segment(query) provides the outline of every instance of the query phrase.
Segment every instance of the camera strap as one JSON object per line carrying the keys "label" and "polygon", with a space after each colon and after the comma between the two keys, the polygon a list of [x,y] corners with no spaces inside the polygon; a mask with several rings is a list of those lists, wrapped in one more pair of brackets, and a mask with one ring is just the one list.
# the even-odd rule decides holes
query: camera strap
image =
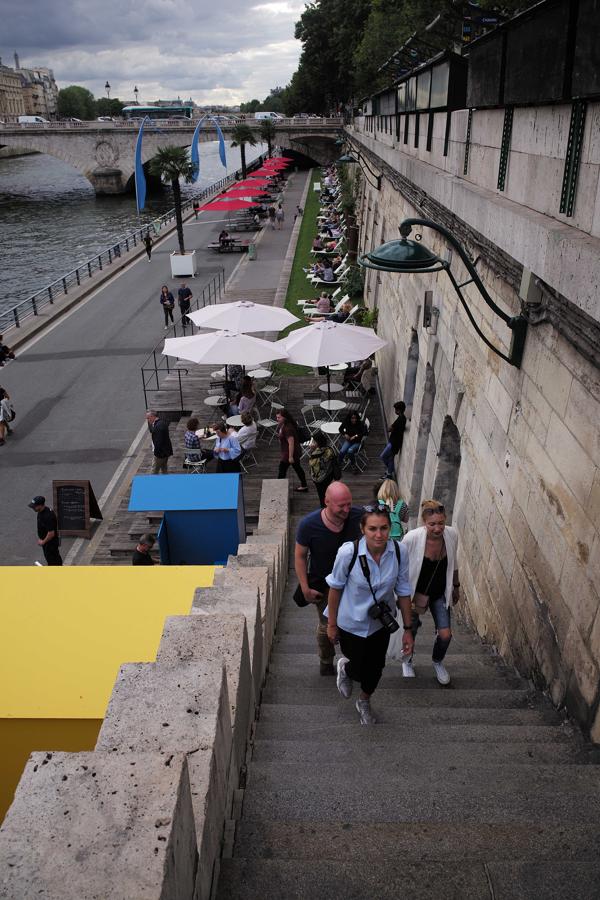
{"label": "camera strap", "polygon": [[372,586],[370,576],[370,572],[367,560],[366,555],[362,555],[358,557],[358,558],[363,574],[367,582],[373,598],[374,603],[378,603],[375,593]]}

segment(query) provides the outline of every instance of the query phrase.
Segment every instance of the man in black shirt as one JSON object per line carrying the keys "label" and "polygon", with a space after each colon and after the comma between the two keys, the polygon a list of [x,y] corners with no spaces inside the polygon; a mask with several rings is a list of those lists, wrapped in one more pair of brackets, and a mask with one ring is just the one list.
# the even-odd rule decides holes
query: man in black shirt
{"label": "man in black shirt", "polygon": [[389,478],[395,479],[394,457],[401,452],[406,425],[405,408],[405,403],[401,401],[394,403],[394,410],[397,416],[389,431],[389,440],[380,456],[386,470],[382,479]]}
{"label": "man in black shirt", "polygon": [[316,605],[319,622],[317,629],[317,640],[321,675],[336,675],[334,664],[335,649],[327,637],[327,621],[322,614],[327,604],[328,586],[324,578],[331,573],[338,549],[343,543],[360,537],[360,520],[363,512],[361,508],[352,506],[351,492],[343,482],[335,481],[329,485],[325,494],[325,507],[314,511],[303,518],[298,525],[295,548],[295,570],[305,602]]}
{"label": "man in black shirt", "polygon": [[182,325],[188,325],[190,321],[187,317],[187,315],[190,311],[191,305],[191,300],[193,297],[192,292],[184,281],[178,291],[178,303],[182,319]]}
{"label": "man in black shirt", "polygon": [[173,450],[169,435],[168,423],[159,418],[158,414],[154,411],[149,410],[146,414],[146,419],[148,423],[148,427],[152,437],[153,451],[153,461],[151,473],[156,474],[162,473],[167,474],[168,458],[173,455]]}
{"label": "man in black shirt", "polygon": [[132,558],[132,565],[154,565],[154,561],[150,555],[150,552],[156,540],[152,534],[144,534],[140,539],[134,551]]}
{"label": "man in black shirt", "polygon": [[48,566],[62,566],[63,562],[59,550],[59,541],[57,519],[55,512],[50,508],[46,506],[44,496],[39,495],[34,497],[28,506],[37,513],[37,521],[38,545],[41,546]]}

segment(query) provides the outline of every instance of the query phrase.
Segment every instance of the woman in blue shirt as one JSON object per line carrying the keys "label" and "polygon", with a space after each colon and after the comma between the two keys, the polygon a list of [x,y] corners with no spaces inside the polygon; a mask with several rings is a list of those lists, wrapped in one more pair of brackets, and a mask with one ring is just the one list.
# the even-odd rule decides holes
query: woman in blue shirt
{"label": "woman in blue shirt", "polygon": [[[345,699],[351,696],[354,681],[360,682],[361,691],[356,703],[361,725],[375,724],[376,720],[370,708],[370,699],[378,684],[383,671],[390,633],[378,617],[372,617],[376,601],[387,606],[390,613],[394,614],[396,605],[400,608],[405,629],[402,643],[409,655],[414,644],[411,630],[411,587],[408,575],[408,556],[403,545],[390,540],[390,516],[387,507],[371,506],[365,508],[361,521],[361,534],[353,564],[355,546],[353,542],[344,543],[338,551],[332,572],[326,579],[329,586],[328,605],[323,614],[328,618],[327,634],[332,644],[339,640],[343,656],[338,662],[337,688]],[[368,568],[369,581],[363,571],[363,561]]]}

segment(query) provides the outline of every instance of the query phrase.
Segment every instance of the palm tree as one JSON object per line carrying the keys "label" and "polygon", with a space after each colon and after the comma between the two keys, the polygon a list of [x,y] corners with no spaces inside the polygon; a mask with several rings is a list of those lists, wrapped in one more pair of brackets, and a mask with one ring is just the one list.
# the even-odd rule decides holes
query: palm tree
{"label": "palm tree", "polygon": [[272,157],[272,144],[276,134],[276,128],[272,120],[266,119],[261,122],[260,133],[261,140],[268,144],[268,157]]}
{"label": "palm tree", "polygon": [[254,147],[257,142],[253,132],[248,125],[239,122],[233,129],[231,134],[232,138],[231,147],[240,147],[240,151],[242,171],[242,176],[245,180],[247,173],[246,168],[245,149],[246,143]]}
{"label": "palm tree", "polygon": [[167,146],[159,149],[157,153],[150,162],[149,169],[152,174],[164,180],[170,181],[173,190],[178,242],[181,255],[185,255],[180,185],[178,179],[183,178],[186,183],[191,183],[194,175],[194,168],[188,156],[188,147]]}

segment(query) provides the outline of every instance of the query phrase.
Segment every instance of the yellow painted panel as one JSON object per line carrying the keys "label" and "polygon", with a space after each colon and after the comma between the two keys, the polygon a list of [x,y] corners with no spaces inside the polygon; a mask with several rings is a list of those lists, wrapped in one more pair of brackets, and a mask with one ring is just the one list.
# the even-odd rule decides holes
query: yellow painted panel
{"label": "yellow painted panel", "polygon": [[166,616],[190,613],[195,588],[212,586],[215,567],[174,566],[136,567],[113,567],[2,567],[2,585],[0,604],[0,718],[79,718],[102,719],[120,664],[127,662],[154,661]]}
{"label": "yellow painted panel", "polygon": [[103,720],[87,719],[75,720],[53,719],[0,719],[0,746],[2,750],[0,757],[0,824],[12,802],[15,790],[29,755],[36,750],[47,750],[75,752],[93,750]]}

